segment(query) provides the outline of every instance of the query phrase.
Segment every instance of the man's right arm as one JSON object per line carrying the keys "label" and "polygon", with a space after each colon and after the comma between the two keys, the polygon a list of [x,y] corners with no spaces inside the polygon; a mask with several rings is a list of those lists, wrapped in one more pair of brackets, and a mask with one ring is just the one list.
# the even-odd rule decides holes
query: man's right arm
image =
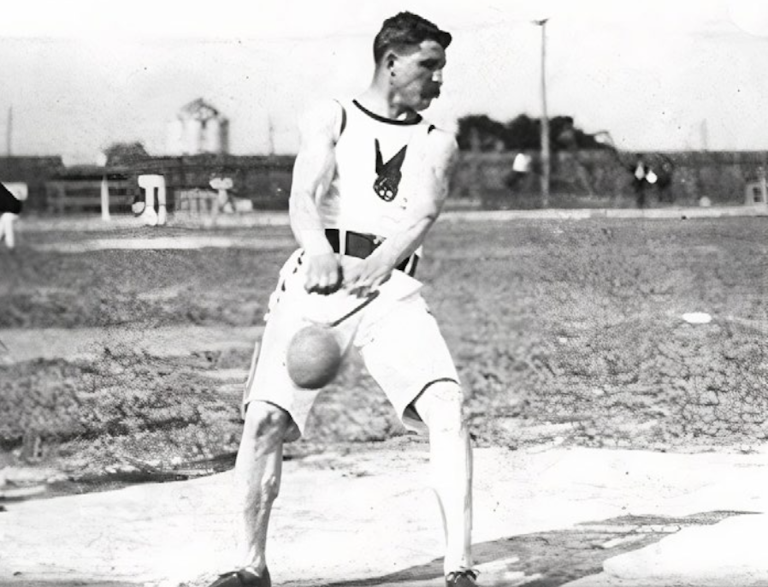
{"label": "man's right arm", "polygon": [[294,165],[289,208],[291,228],[298,242],[305,252],[307,271],[306,289],[311,292],[330,293],[338,289],[341,283],[341,273],[338,259],[325,236],[325,231],[317,207],[317,201],[328,189],[335,173],[335,158],[334,149],[338,134],[340,107],[336,102],[328,102],[310,111],[300,125],[301,145]]}

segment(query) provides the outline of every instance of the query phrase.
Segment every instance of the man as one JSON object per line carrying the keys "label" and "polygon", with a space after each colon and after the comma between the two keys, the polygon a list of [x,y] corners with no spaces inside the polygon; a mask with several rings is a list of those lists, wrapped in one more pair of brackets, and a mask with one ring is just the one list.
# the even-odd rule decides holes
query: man
{"label": "man", "polygon": [[[5,240],[6,246],[12,250],[15,246],[14,223],[21,212],[23,195],[19,198],[4,185],[0,182],[0,240]],[[26,194],[26,187],[23,193]]]}
{"label": "man", "polygon": [[300,247],[281,270],[278,286],[271,299],[266,331],[252,365],[244,396],[245,425],[234,473],[243,500],[244,556],[242,569],[221,576],[213,586],[271,586],[265,555],[268,522],[272,505],[279,491],[283,442],[298,439],[317,391],[300,389],[288,377],[285,351],[293,334],[310,320],[327,321],[359,308],[337,328],[345,349],[354,344],[373,378],[379,383],[407,427],[428,429],[434,481],[446,535],[445,572],[447,586],[473,587],[477,573],[471,569],[470,541],[472,460],[468,432],[462,415],[463,391],[444,340],[419,291],[421,284],[414,278],[422,242],[441,210],[457,155],[455,137],[425,122],[420,115],[440,93],[450,35],[417,15],[405,12],[386,20],[374,41],[375,72],[370,87],[354,101],[323,104],[302,123],[302,141],[295,165],[290,200],[290,223]]}

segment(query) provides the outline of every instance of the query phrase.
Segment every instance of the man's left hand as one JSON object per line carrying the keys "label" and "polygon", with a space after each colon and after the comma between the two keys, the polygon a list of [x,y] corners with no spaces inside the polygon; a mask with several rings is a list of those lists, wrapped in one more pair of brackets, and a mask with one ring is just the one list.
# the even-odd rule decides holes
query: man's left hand
{"label": "man's left hand", "polygon": [[390,278],[392,274],[393,268],[372,256],[364,260],[349,267],[345,267],[343,287],[352,294],[361,297],[366,297],[372,292],[376,290]]}

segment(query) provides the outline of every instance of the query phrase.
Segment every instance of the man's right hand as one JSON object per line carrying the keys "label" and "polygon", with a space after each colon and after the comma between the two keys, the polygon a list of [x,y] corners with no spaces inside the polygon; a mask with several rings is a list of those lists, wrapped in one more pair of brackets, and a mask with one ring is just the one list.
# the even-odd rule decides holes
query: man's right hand
{"label": "man's right hand", "polygon": [[325,295],[331,294],[340,288],[343,280],[341,266],[335,253],[323,253],[316,255],[309,255],[305,257],[307,263],[305,289],[311,293],[319,293]]}

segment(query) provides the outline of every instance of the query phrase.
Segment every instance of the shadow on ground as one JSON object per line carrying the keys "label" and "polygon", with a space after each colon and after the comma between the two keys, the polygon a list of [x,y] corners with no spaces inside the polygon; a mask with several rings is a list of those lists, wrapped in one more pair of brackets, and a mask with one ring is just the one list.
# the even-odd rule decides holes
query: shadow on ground
{"label": "shadow on ground", "polygon": [[[473,552],[477,563],[483,571],[478,581],[484,587],[511,587],[518,584],[527,587],[557,587],[572,581],[602,572],[604,561],[617,555],[645,547],[687,527],[712,525],[730,517],[753,513],[736,511],[711,511],[678,518],[659,516],[623,516],[600,521],[581,524],[573,528],[522,535],[473,545]],[[327,587],[381,587],[391,585],[429,587],[442,585],[442,559],[437,559],[427,564],[416,566],[379,577],[332,583]]]}

